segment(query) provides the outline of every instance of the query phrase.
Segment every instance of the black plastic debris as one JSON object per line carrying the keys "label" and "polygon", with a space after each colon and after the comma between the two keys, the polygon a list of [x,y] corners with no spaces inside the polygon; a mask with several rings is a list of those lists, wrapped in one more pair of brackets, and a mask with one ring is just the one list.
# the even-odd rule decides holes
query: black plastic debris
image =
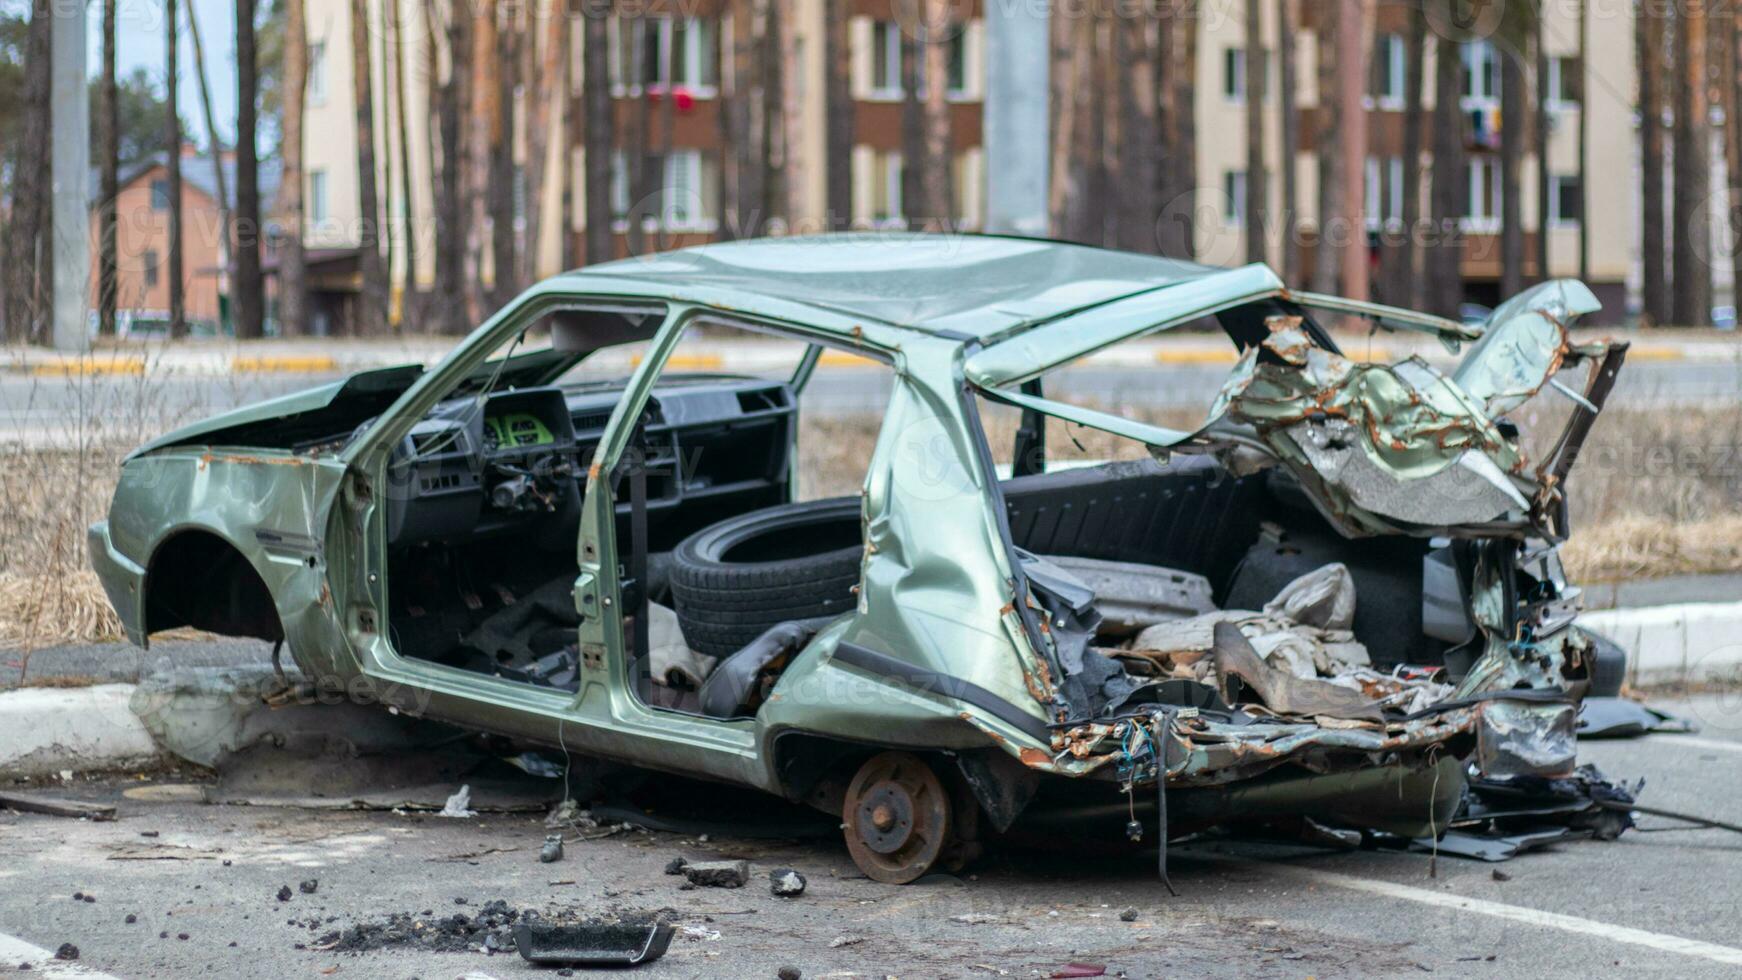
{"label": "black plastic debris", "polygon": [[587,922],[557,925],[523,920],[514,926],[514,938],[517,947],[524,960],[539,964],[611,965],[628,966],[652,962],[664,955],[674,934],[673,926],[657,921],[640,924],[608,922]]}
{"label": "black plastic debris", "polygon": [[1700,730],[1694,722],[1628,699],[1616,697],[1588,697],[1580,704],[1576,732],[1580,739],[1627,738],[1654,733],[1692,734]]}

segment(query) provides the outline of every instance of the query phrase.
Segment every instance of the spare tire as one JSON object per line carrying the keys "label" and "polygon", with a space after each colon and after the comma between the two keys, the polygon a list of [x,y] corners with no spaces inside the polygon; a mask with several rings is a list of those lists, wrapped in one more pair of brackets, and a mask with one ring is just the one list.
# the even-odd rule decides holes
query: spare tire
{"label": "spare tire", "polygon": [[669,578],[675,607],[686,643],[696,652],[727,657],[779,623],[836,617],[854,608],[863,552],[859,499],[835,498],[752,511],[708,526],[681,542],[673,552]]}

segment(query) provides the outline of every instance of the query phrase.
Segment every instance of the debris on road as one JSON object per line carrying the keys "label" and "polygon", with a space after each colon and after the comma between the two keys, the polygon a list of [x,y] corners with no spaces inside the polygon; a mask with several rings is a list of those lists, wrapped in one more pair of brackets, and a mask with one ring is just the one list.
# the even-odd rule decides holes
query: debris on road
{"label": "debris on road", "polygon": [[23,812],[97,821],[110,821],[116,818],[116,807],[112,805],[53,799],[36,795],[11,792],[0,792],[0,807]]}
{"label": "debris on road", "polygon": [[280,902],[287,902],[291,900],[292,894],[290,887],[285,885],[280,888],[276,894],[276,899]]}
{"label": "debris on road", "polygon": [[299,889],[302,894],[315,894],[319,886],[318,879],[308,879],[299,883]]}
{"label": "debris on road", "polygon": [[682,872],[690,884],[701,887],[740,888],[749,881],[749,864],[745,860],[686,863]]}
{"label": "debris on road", "polygon": [[664,874],[674,876],[683,875],[688,862],[684,857],[679,856],[668,862],[664,869]]}
{"label": "debris on road", "polygon": [[475,952],[481,950],[506,950],[514,946],[512,927],[524,917],[537,917],[537,912],[514,910],[501,898],[485,903],[474,916],[459,913],[438,917],[431,912],[394,912],[379,920],[356,923],[346,928],[326,933],[305,948],[318,952],[365,952],[387,949],[417,949],[430,952]]}
{"label": "debris on road", "polygon": [[1138,910],[1134,907],[1128,907],[1121,912],[1119,917],[1121,922],[1135,922],[1139,916]]}
{"label": "debris on road", "polygon": [[805,877],[794,869],[785,868],[775,870],[770,873],[770,886],[772,894],[783,897],[795,897],[803,894],[807,884]]}
{"label": "debris on road", "polygon": [[64,943],[59,946],[54,955],[54,959],[62,961],[74,961],[78,960],[80,956],[80,952],[79,948],[71,943]]}
{"label": "debris on road", "polygon": [[515,943],[524,960],[539,964],[569,964],[591,966],[629,966],[652,962],[664,955],[674,934],[673,926],[658,920],[642,924],[594,921],[564,924],[548,923],[523,919],[512,929]]}
{"label": "debris on road", "polygon": [[562,835],[556,834],[546,837],[539,853],[539,862],[544,863],[552,863],[562,860],[564,856],[564,840]]}
{"label": "debris on road", "polygon": [[462,785],[458,791],[451,795],[437,815],[441,817],[452,818],[468,818],[476,816],[476,811],[469,809],[470,797],[470,785]]}

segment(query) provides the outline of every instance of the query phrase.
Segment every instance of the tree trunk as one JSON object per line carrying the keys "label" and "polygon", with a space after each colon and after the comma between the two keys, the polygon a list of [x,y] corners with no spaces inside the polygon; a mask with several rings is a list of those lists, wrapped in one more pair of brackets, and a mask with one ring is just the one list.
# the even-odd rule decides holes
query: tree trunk
{"label": "tree trunk", "polygon": [[[1737,24],[1738,0],[1724,0],[1717,21],[1723,61],[1722,95],[1725,101],[1725,128],[1724,139],[1729,190],[1728,210],[1732,268],[1732,307],[1742,306],[1742,53],[1737,46],[1742,37],[1742,25]],[[1581,249],[1583,245],[1583,221],[1581,227]]]}
{"label": "tree trunk", "polygon": [[782,56],[786,31],[782,16],[783,0],[762,0],[762,24],[758,62],[762,71],[760,133],[764,171],[762,208],[766,216],[765,222],[775,220],[788,221],[791,216],[787,208],[789,180],[786,167],[787,130],[785,124],[785,66]]}
{"label": "tree trunk", "polygon": [[[307,333],[307,301],[306,266],[303,242],[305,219],[303,156],[304,106],[307,77],[306,17],[304,0],[287,0],[286,7],[280,197],[287,232],[279,250],[279,318],[283,335],[299,335]],[[192,0],[189,0],[189,16],[192,23]],[[220,160],[217,171],[221,178],[223,171]]]}
{"label": "tree trunk", "polygon": [[1244,83],[1246,91],[1246,204],[1244,218],[1247,262],[1267,262],[1266,216],[1268,201],[1268,187],[1265,160],[1265,52],[1263,28],[1263,7],[1259,0],[1245,0],[1245,60]]}
{"label": "tree trunk", "polygon": [[99,136],[98,165],[100,170],[98,310],[100,336],[111,337],[116,334],[117,279],[118,119],[116,65],[116,28],[117,0],[103,0],[102,57],[99,108],[96,121]]}
{"label": "tree trunk", "polygon": [[499,90],[497,75],[497,13],[501,0],[480,0],[475,3],[457,3],[456,10],[470,10],[472,17],[466,132],[466,230],[464,291],[467,322],[473,324],[481,322],[487,312],[488,300],[484,284],[485,258],[491,254],[490,243],[484,239],[490,227],[489,200],[493,150],[491,139],[494,132]]}
{"label": "tree trunk", "polygon": [[672,202],[673,189],[669,180],[675,133],[675,77],[672,45],[663,45],[659,67],[660,95],[658,104],[660,132],[659,143],[659,158],[661,162],[660,185],[658,192],[660,204],[657,220],[657,248],[662,251],[670,247],[672,230],[669,226],[673,209]]}
{"label": "tree trunk", "polygon": [[[403,330],[403,311],[396,314],[392,294],[398,234],[395,220],[396,170],[392,135],[395,129],[392,59],[387,21],[388,12],[396,7],[398,0],[379,0],[381,22],[370,30],[370,39],[380,39],[379,51],[371,51],[372,62],[382,66],[380,98],[381,106],[379,124],[381,132],[379,157],[381,176],[378,185],[380,223],[377,227],[377,236],[383,255],[383,278],[386,284],[387,307],[386,327],[396,334]],[[378,5],[365,0],[370,7]]]}
{"label": "tree trunk", "polygon": [[1525,120],[1528,116],[1526,80],[1523,64],[1527,55],[1520,36],[1509,40],[1498,40],[1495,46],[1501,58],[1501,126],[1499,158],[1501,193],[1500,252],[1500,292],[1503,297],[1510,297],[1523,289],[1525,252],[1523,221],[1521,168],[1527,134]]}
{"label": "tree trunk", "polygon": [[1464,121],[1460,103],[1464,72],[1459,41],[1436,33],[1436,65],[1429,212],[1433,227],[1423,240],[1423,298],[1430,312],[1455,318],[1462,299],[1461,259],[1462,255],[1461,206],[1467,186],[1464,165]]}
{"label": "tree trunk", "polygon": [[1195,98],[1198,70],[1200,36],[1202,31],[1201,0],[1183,0],[1179,22],[1180,61],[1178,74],[1175,80],[1175,107],[1174,120],[1177,128],[1174,157],[1180,194],[1179,209],[1180,257],[1193,259],[1196,255],[1195,228],[1195,206],[1198,181],[1196,150],[1197,135]]}
{"label": "tree trunk", "polygon": [[1050,49],[1049,74],[1049,129],[1050,139],[1048,209],[1050,234],[1061,239],[1070,237],[1067,228],[1072,186],[1072,160],[1073,132],[1076,124],[1073,81],[1077,55],[1073,40],[1074,23],[1071,18],[1054,16],[1049,18],[1048,26]]}
{"label": "tree trunk", "polygon": [[1642,313],[1647,326],[1668,323],[1671,315],[1667,273],[1667,253],[1665,217],[1665,170],[1663,120],[1665,105],[1664,74],[1667,69],[1665,58],[1666,28],[1664,7],[1653,0],[1639,0],[1637,12],[1639,27],[1636,32],[1639,97],[1641,124],[1641,207]]}
{"label": "tree trunk", "polygon": [[515,220],[516,187],[515,146],[515,112],[521,30],[517,16],[524,6],[517,3],[498,3],[496,7],[497,24],[494,75],[492,82],[497,85],[489,121],[489,171],[486,201],[491,230],[492,275],[489,305],[491,313],[506,305],[519,291]]}
{"label": "tree trunk", "polygon": [[169,334],[172,339],[185,338],[189,332],[185,312],[184,251],[181,163],[182,138],[178,104],[178,4],[173,0],[165,3],[165,118],[164,145],[168,200],[168,269],[167,274]]}
{"label": "tree trunk", "polygon": [[927,142],[920,88],[922,51],[917,26],[920,22],[921,0],[899,0],[899,22],[902,26],[900,42],[900,64],[903,99],[901,122],[902,168],[901,178],[902,196],[902,213],[908,228],[921,228],[928,203],[924,183],[928,168],[925,162]]}
{"label": "tree trunk", "polygon": [[1424,93],[1427,46],[1427,18],[1421,7],[1412,5],[1406,51],[1405,109],[1401,171],[1403,191],[1401,240],[1394,245],[1392,269],[1386,300],[1396,305],[1413,308],[1422,304],[1417,244],[1421,236],[1422,199],[1421,194],[1423,133],[1427,115]]}
{"label": "tree trunk", "polygon": [[1181,199],[1185,191],[1180,182],[1179,161],[1180,69],[1179,65],[1180,35],[1185,30],[1179,0],[1161,0],[1158,6],[1157,40],[1155,58],[1157,78],[1157,110],[1156,195],[1159,214],[1156,233],[1160,254],[1172,257],[1183,257],[1187,252],[1186,242],[1189,214],[1182,214]]}
{"label": "tree trunk", "polygon": [[1537,160],[1536,203],[1536,219],[1537,235],[1534,250],[1535,280],[1544,281],[1552,276],[1549,263],[1549,233],[1552,218],[1549,208],[1551,177],[1549,156],[1550,144],[1549,92],[1548,85],[1550,59],[1542,18],[1540,14],[1532,18],[1530,33],[1535,52],[1536,81],[1532,131]]}
{"label": "tree trunk", "polygon": [[1577,137],[1577,169],[1583,204],[1578,233],[1579,248],[1578,273],[1581,281],[1590,282],[1589,198],[1591,185],[1588,178],[1589,149],[1588,128],[1590,118],[1589,79],[1591,75],[1589,56],[1589,0],[1579,0],[1578,41],[1578,52],[1581,76],[1579,89],[1581,96]]}
{"label": "tree trunk", "polygon": [[45,332],[51,312],[50,279],[52,240],[48,210],[51,184],[50,154],[44,151],[51,139],[50,61],[52,8],[50,0],[34,0],[27,34],[23,100],[24,120],[21,137],[14,148],[11,221],[4,237],[5,259],[5,323],[7,340],[19,343],[31,342]]}
{"label": "tree trunk", "polygon": [[950,40],[954,32],[966,27],[951,22],[949,0],[924,0],[924,48],[926,88],[924,102],[925,168],[923,179],[929,194],[925,214],[938,230],[947,230],[952,227],[956,212],[954,199],[950,109],[948,98]]}
{"label": "tree trunk", "polygon": [[850,20],[847,0],[825,0],[825,60],[827,76],[825,86],[826,110],[826,227],[830,230],[844,230],[850,226],[852,218],[852,180],[851,167],[854,135],[854,101],[851,87]]}
{"label": "tree trunk", "polygon": [[1087,242],[1098,247],[1107,247],[1116,244],[1113,199],[1117,179],[1113,168],[1117,163],[1117,133],[1118,83],[1111,40],[1112,17],[1099,10],[1091,22],[1092,42],[1090,64],[1091,113],[1088,122],[1089,140],[1085,192],[1085,206],[1089,220]]}
{"label": "tree trunk", "polygon": [[[429,130],[430,138],[439,144],[431,157],[439,159],[435,211],[435,258],[430,327],[446,334],[463,333],[466,327],[464,283],[465,273],[464,248],[467,239],[464,195],[466,154],[462,115],[468,100],[470,21],[460,4],[451,2],[446,8],[445,44],[449,55],[449,68],[435,90],[435,123]],[[442,9],[438,0],[426,0],[425,11],[429,57],[426,70],[432,86],[437,81],[436,32]]]}
{"label": "tree trunk", "polygon": [[[521,249],[522,261],[521,283],[529,284],[539,278],[544,201],[546,194],[550,128],[552,124],[554,103],[561,99],[566,104],[566,95],[562,89],[568,43],[568,21],[566,4],[553,4],[546,8],[542,47],[538,60],[539,68],[527,125],[526,200],[525,232]],[[528,43],[528,49],[537,48],[536,44]]]}
{"label": "tree trunk", "polygon": [[1709,134],[1705,46],[1706,17],[1703,3],[1689,3],[1678,8],[1676,18],[1676,96],[1672,216],[1675,240],[1672,258],[1672,322],[1678,326],[1702,326],[1710,324],[1711,294],[1711,226],[1709,218]]}
{"label": "tree trunk", "polygon": [[1281,128],[1279,162],[1282,196],[1280,273],[1285,283],[1296,287],[1300,281],[1300,258],[1297,228],[1298,212],[1297,164],[1299,149],[1299,115],[1295,89],[1298,79],[1296,59],[1296,42],[1300,13],[1299,0],[1278,0],[1278,91]]}
{"label": "tree trunk", "polygon": [[231,239],[235,244],[235,281],[233,285],[236,337],[245,339],[262,337],[264,331],[265,297],[261,258],[262,225],[258,183],[257,134],[258,70],[254,24],[255,0],[236,0],[236,52],[238,89],[236,165],[237,182],[235,224]]}
{"label": "tree trunk", "polygon": [[[655,205],[650,199],[656,187],[649,151],[649,130],[651,126],[651,105],[648,80],[651,74],[645,62],[645,43],[633,43],[627,79],[633,101],[628,114],[622,149],[628,164],[629,202],[626,239],[628,252],[632,256],[645,255],[645,224]],[[639,26],[644,30],[653,28],[641,14],[632,18],[619,14],[619,32],[632,32]]]}
{"label": "tree trunk", "polygon": [[594,264],[614,259],[613,218],[611,196],[611,177],[615,127],[608,60],[610,0],[584,0],[583,49],[583,102],[585,264]]}
{"label": "tree trunk", "polygon": [[376,168],[370,41],[367,0],[351,0],[350,11],[357,149],[359,222],[359,261],[361,285],[357,308],[356,332],[364,337],[385,334],[388,320],[388,278],[380,250],[381,227]]}
{"label": "tree trunk", "polygon": [[759,0],[726,0],[731,33],[731,81],[723,109],[721,122],[729,159],[726,209],[728,217],[724,238],[745,238],[758,236],[766,217],[764,210],[765,164],[761,151],[758,63]]}
{"label": "tree trunk", "polygon": [[1117,221],[1119,248],[1149,253],[1157,252],[1155,216],[1156,93],[1154,23],[1143,18],[1121,17],[1113,23],[1125,70],[1120,101],[1122,120],[1119,154],[1122,164]]}
{"label": "tree trunk", "polygon": [[[293,320],[285,285],[292,280],[288,252],[295,251],[295,282],[303,282],[300,224],[301,208],[301,166],[302,98],[306,77],[306,41],[302,0],[288,0],[286,8],[283,90],[284,100],[281,133],[282,188],[294,187],[296,191],[296,233],[287,237],[280,259],[280,324],[289,324],[285,333],[300,332],[302,316],[299,298]],[[184,7],[191,36],[203,117],[210,142],[209,148],[217,197],[220,241],[220,260],[227,279],[233,280],[232,245],[229,239],[231,200],[204,56],[203,39],[192,0],[184,0]],[[295,147],[291,147],[293,113],[295,129]],[[293,186],[288,179],[294,174],[297,182]]]}
{"label": "tree trunk", "polygon": [[389,22],[392,64],[391,81],[394,92],[399,161],[400,197],[404,216],[402,225],[395,229],[403,244],[404,255],[400,291],[400,314],[401,330],[407,324],[422,324],[423,308],[417,287],[418,256],[417,209],[413,193],[412,154],[409,135],[406,59],[408,55],[408,35],[400,5],[403,0],[386,0]]}
{"label": "tree trunk", "polygon": [[1366,86],[1367,19],[1371,6],[1368,0],[1341,0],[1338,23],[1336,72],[1342,124],[1340,131],[1343,188],[1340,196],[1348,233],[1339,251],[1342,293],[1348,298],[1363,301],[1369,298],[1370,263],[1365,216],[1365,182],[1368,139],[1368,114],[1363,107],[1363,96]]}
{"label": "tree trunk", "polygon": [[1346,237],[1343,191],[1345,186],[1341,131],[1343,123],[1341,101],[1338,94],[1337,47],[1341,0],[1333,0],[1319,6],[1316,37],[1318,60],[1317,81],[1319,126],[1317,136],[1317,243],[1314,251],[1313,290],[1323,293],[1335,293],[1337,289],[1341,240]]}

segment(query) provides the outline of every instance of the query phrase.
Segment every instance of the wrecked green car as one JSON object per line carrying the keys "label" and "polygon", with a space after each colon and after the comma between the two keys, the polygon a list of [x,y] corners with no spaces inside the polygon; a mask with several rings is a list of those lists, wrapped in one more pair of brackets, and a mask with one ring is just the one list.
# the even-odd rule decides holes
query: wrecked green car
{"label": "wrecked green car", "polygon": [[[1124,840],[1254,822],[1406,842],[1499,823],[1477,789],[1525,784],[1585,802],[1614,788],[1573,767],[1575,705],[1588,691],[1618,686],[1621,651],[1574,626],[1580,592],[1564,580],[1555,548],[1568,532],[1563,483],[1620,367],[1624,345],[1576,345],[1568,328],[1598,304],[1578,282],[1547,282],[1503,304],[1483,326],[1290,290],[1261,264],[1229,270],[1057,243],[974,236],[852,235],[711,245],[590,267],[539,283],[488,320],[437,366],[379,369],[219,416],[143,445],[126,459],[108,519],[90,528],[91,557],[133,643],[182,625],[281,643],[308,683],[536,745],[766,790],[840,815],[852,857],[871,878],[898,883],[971,859],[988,837],[1052,829]],[[1124,343],[1202,324],[1221,327],[1239,355],[1199,426],[1173,430],[1089,399],[1049,398],[1050,381]],[[798,420],[821,365],[856,364],[887,407],[856,496],[806,496]],[[1421,359],[1367,364],[1340,354],[1324,325],[1341,317],[1469,348],[1450,374]],[[1047,431],[1102,437],[1138,451],[1109,461],[1049,459]],[[1536,397],[1565,405],[1557,432],[1523,433],[1508,417]],[[792,351],[790,364],[727,372],[718,350]],[[1019,423],[994,447],[987,422],[1001,412]]]}

